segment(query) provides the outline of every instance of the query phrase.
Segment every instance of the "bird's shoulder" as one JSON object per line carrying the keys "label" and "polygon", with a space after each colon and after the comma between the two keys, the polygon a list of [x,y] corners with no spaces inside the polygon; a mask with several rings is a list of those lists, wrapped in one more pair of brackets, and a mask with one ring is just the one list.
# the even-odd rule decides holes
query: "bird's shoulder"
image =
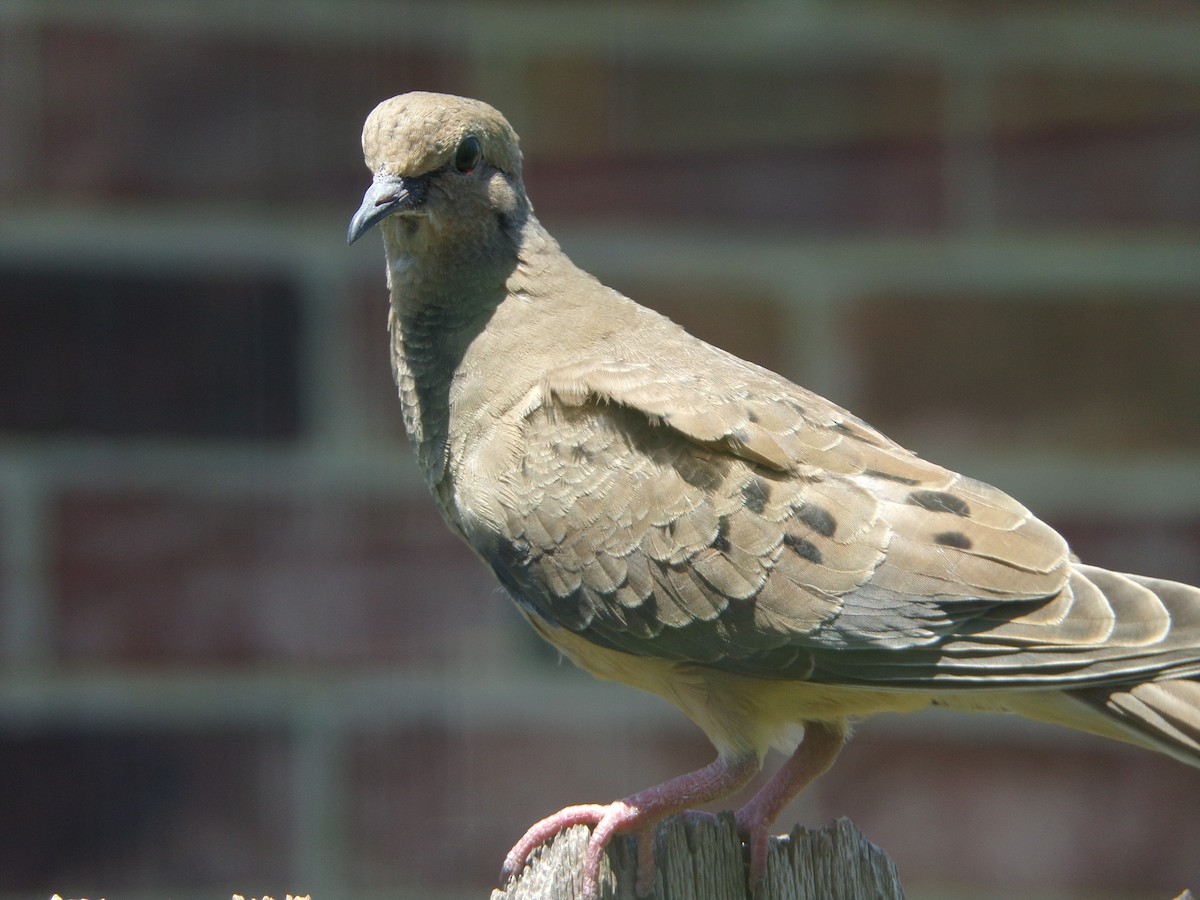
{"label": "bird's shoulder", "polygon": [[598,425],[604,424],[603,409],[618,406],[636,412],[652,426],[662,426],[679,439],[726,452],[778,472],[793,472],[814,465],[833,472],[869,466],[857,448],[872,447],[879,451],[877,460],[902,477],[903,461],[916,457],[847,410],[769,370],[694,337],[669,320],[656,314],[642,318],[640,331],[592,353],[580,354],[543,372],[535,402],[553,414],[569,409],[599,412]]}

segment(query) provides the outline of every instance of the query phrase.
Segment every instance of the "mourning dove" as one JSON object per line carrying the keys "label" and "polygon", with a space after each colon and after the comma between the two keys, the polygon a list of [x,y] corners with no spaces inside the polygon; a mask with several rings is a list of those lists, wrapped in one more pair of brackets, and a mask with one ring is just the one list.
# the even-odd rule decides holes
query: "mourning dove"
{"label": "mourning dove", "polygon": [[[792,755],[736,817],[750,847],[752,880],[763,876],[768,828],[790,798],[835,761],[852,718],[933,707],[1016,713],[1155,750],[1200,766],[1200,590],[1183,584],[1109,571],[1076,561],[1061,536],[1000,490],[920,459],[845,410],[769,371],[703,342],[576,268],[535,217],[522,182],[518,137],[498,111],[479,101],[417,91],[384,101],[367,117],[361,141],[373,181],[348,229],[351,243],[374,226],[382,231],[390,293],[391,360],[408,435],[444,520],[488,564],[536,631],[591,674],[662,695],[705,731],[719,753],[711,765],[612,803],[568,807],[531,827],[506,859],[504,872],[516,873],[536,847],[573,823],[594,826],[583,872],[585,896],[595,896],[603,849],[617,833],[644,833],[668,815],[725,796],[750,781],[772,746]],[[642,885],[653,860],[640,840]]]}

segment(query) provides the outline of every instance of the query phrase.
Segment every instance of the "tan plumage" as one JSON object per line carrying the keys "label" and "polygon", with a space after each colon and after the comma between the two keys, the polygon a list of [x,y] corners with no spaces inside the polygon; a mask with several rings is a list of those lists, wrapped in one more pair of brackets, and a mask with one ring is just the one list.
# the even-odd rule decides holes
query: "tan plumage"
{"label": "tan plumage", "polygon": [[367,119],[362,144],[375,180],[350,228],[351,240],[378,223],[387,251],[394,369],[408,431],[444,518],[492,568],[536,629],[586,670],[663,695],[706,730],[721,755],[711,768],[609,806],[571,808],[533,828],[508,862],[519,866],[533,845],[572,820],[595,823],[593,863],[614,832],[642,829],[677,808],[730,791],[748,778],[772,744],[790,749],[802,725],[816,736],[738,817],[757,853],[776,807],[833,761],[847,718],[938,705],[1019,713],[1138,744],[1200,766],[1200,653],[1200,589],[1075,563],[1061,536],[1000,490],[924,461],[825,399],[689,335],[670,321],[605,287],[570,262],[534,217],[522,185],[517,137],[497,111],[477,101],[415,92],[385,101]]}

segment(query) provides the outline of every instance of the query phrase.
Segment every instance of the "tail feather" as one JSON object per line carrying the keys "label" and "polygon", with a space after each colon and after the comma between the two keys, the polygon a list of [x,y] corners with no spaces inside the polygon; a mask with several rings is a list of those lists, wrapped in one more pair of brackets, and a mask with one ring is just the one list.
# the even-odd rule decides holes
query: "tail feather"
{"label": "tail feather", "polygon": [[1102,711],[1132,732],[1130,736],[1136,742],[1157,749],[1193,766],[1200,767],[1200,682],[1188,678],[1162,681],[1153,681],[1116,688],[1093,688],[1071,693],[1090,705]]}
{"label": "tail feather", "polygon": [[1110,633],[1094,648],[1078,645],[1075,649],[1088,658],[1089,664],[1077,673],[1095,684],[1121,688],[1140,682],[1159,682],[1200,678],[1200,589],[1186,584],[1131,574],[1120,573],[1076,563],[1070,584],[1077,593],[1085,585],[1101,592],[1112,614]]}
{"label": "tail feather", "polygon": [[1083,581],[1102,592],[1113,613],[1113,630],[1102,646],[1090,651],[1094,661],[1088,673],[1094,679],[1089,686],[1064,690],[1064,694],[1088,711],[1080,718],[1057,719],[1063,724],[1116,738],[1161,752],[1200,768],[1200,589],[1189,585],[1137,575],[1117,573],[1076,562],[1072,582],[1077,591]]}
{"label": "tail feather", "polygon": [[1197,678],[1197,666],[1200,659],[1200,590],[1189,585],[1137,575],[1106,576],[1101,570],[1090,570],[1089,574],[1103,585],[1108,596],[1123,594],[1123,586],[1132,583],[1156,595],[1169,617],[1170,629],[1151,647],[1165,664],[1150,680],[1097,686],[1072,693],[1119,725],[1136,742],[1160,751],[1191,765],[1200,767],[1200,682]]}

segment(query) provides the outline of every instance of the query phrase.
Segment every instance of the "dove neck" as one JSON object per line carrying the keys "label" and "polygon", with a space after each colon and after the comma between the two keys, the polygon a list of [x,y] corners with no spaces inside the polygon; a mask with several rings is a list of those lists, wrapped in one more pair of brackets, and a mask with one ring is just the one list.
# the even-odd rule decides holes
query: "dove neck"
{"label": "dove neck", "polygon": [[430,279],[397,278],[392,264],[392,303],[389,315],[393,373],[398,387],[405,427],[427,479],[432,485],[440,481],[446,469],[452,390],[469,346],[485,325],[504,295],[504,280],[455,277],[453,267],[440,269],[447,275]]}
{"label": "dove neck", "polygon": [[[526,318],[518,308],[528,306],[528,295],[521,287],[551,266],[558,247],[531,215],[492,235],[489,241],[444,240],[422,244],[387,241],[391,308],[389,317],[393,372],[398,386],[406,430],[427,480],[436,488],[460,449],[452,444],[451,435],[462,432],[453,419],[472,420],[491,407],[501,407],[513,401],[508,395],[519,388],[513,374],[497,370],[512,363],[523,328],[514,327],[513,317]],[[511,309],[498,316],[503,306]]]}
{"label": "dove neck", "polygon": [[523,402],[548,371],[594,349],[591,343],[610,341],[615,333],[632,331],[626,320],[637,307],[604,288],[570,261],[533,215],[529,215],[507,234],[500,261],[468,257],[460,252],[452,265],[432,254],[412,253],[410,262],[390,258],[392,304],[390,320],[393,372],[398,386],[406,429],[427,480],[437,492],[455,478],[455,467],[470,455],[484,423],[504,421]]}

